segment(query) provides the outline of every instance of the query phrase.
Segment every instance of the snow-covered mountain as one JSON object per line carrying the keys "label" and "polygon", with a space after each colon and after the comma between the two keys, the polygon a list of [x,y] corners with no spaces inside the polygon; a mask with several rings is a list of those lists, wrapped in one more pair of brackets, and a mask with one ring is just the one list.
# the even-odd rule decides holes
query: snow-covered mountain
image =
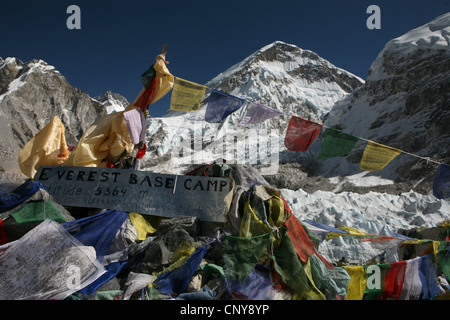
{"label": "snow-covered mountain", "polygon": [[346,71],[335,66],[312,51],[302,49],[294,45],[277,41],[264,47],[211,80],[205,85],[213,88],[250,101],[258,102],[282,111],[287,115],[297,115],[309,120],[321,122],[323,118],[331,109],[335,103],[364,83],[362,79]]}
{"label": "snow-covered mountain", "polygon": [[[326,119],[325,124],[351,134],[390,146],[424,158],[430,158],[439,162],[448,163],[450,159],[450,125],[450,12],[424,25],[388,42],[370,67],[368,79],[364,84],[334,106]],[[373,180],[381,184],[404,183],[408,187],[426,193],[430,191],[437,165],[407,154],[402,153],[381,171],[370,173],[359,171],[359,162],[365,142],[361,141],[358,147],[345,158],[331,159],[322,162],[319,172],[327,176],[342,175],[353,181]]]}
{"label": "snow-covered mountain", "polygon": [[[214,89],[245,100],[247,104],[219,124],[212,124],[204,121],[208,99],[208,91],[201,110],[191,112],[169,111],[164,117],[150,119],[149,132],[149,149],[141,167],[151,170],[163,170],[174,173],[184,171],[186,166],[197,162],[206,163],[222,157],[228,160],[255,165],[273,161],[285,163],[304,156],[309,162],[309,155],[296,154],[287,151],[284,145],[284,137],[291,114],[310,120],[321,122],[335,104],[365,82],[361,78],[335,66],[312,51],[301,49],[294,45],[277,41],[258,50],[245,59],[206,83],[207,89]],[[250,102],[256,102],[283,112],[281,116],[250,126],[238,126]],[[273,148],[276,143],[276,159],[270,159],[268,148]],[[236,157],[236,153],[247,147],[245,159]],[[180,149],[185,151],[182,156],[177,153]],[[271,175],[274,170],[267,170]]]}
{"label": "snow-covered mountain", "polygon": [[106,108],[106,112],[109,114],[111,113],[123,111],[129,104],[128,100],[120,94],[112,92],[113,91],[108,90],[108,91],[101,95],[94,98],[92,98],[101,104]]}

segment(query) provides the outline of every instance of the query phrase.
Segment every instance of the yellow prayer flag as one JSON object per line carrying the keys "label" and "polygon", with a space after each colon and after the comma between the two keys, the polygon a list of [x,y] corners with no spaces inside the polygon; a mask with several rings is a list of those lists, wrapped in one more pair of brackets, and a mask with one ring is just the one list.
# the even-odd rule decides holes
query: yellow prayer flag
{"label": "yellow prayer flag", "polygon": [[344,266],[344,268],[350,277],[350,281],[348,287],[348,292],[344,299],[348,300],[362,300],[366,288],[367,280],[365,271],[363,266]]}
{"label": "yellow prayer flag", "polygon": [[351,235],[356,236],[369,236],[368,234],[361,231],[353,227],[344,226],[337,229],[342,230],[346,232],[341,233],[335,232],[331,232],[327,233],[326,238],[327,241],[336,237],[341,236]]}
{"label": "yellow prayer flag", "polygon": [[200,109],[200,101],[204,98],[205,94],[206,86],[194,83],[177,77],[174,83],[171,99],[171,105],[169,109],[179,111],[192,111]]}
{"label": "yellow prayer flag", "polygon": [[360,169],[366,171],[376,171],[381,170],[393,160],[397,156],[402,152],[401,150],[387,146],[371,141],[369,141],[364,151],[360,165]]}
{"label": "yellow prayer flag", "polygon": [[251,206],[249,201],[247,201],[244,206],[244,214],[241,221],[240,232],[240,237],[249,237],[262,235],[270,232],[269,227],[261,220],[257,216],[254,210]]}
{"label": "yellow prayer flag", "polygon": [[123,114],[126,111],[121,111],[105,115],[97,119],[84,133],[74,150],[72,151],[65,164],[67,166],[98,167],[105,167],[108,161],[115,163],[122,157],[125,151],[128,154],[132,152],[134,148],[134,144],[131,138],[127,124]]}
{"label": "yellow prayer flag", "polygon": [[137,233],[137,240],[141,241],[145,240],[149,236],[151,236],[156,233],[158,227],[161,221],[162,217],[148,215],[144,216],[138,213],[130,212],[129,216],[132,223],[136,229]]}
{"label": "yellow prayer flag", "polygon": [[27,142],[21,150],[18,159],[19,167],[23,174],[27,175],[28,177],[33,178],[40,166],[50,165],[51,166],[59,166],[64,164],[69,155],[65,137],[65,129],[59,117],[55,116],[50,123],[49,123]]}

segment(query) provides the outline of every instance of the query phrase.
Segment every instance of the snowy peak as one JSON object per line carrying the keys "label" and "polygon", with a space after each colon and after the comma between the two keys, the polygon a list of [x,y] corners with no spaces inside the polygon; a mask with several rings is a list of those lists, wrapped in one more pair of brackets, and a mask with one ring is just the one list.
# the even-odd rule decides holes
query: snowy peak
{"label": "snowy peak", "polygon": [[120,94],[114,93],[112,91],[108,90],[108,91],[101,95],[94,98],[93,99],[101,104],[106,108],[106,112],[109,114],[111,113],[123,111],[129,104],[128,100]]}
{"label": "snowy peak", "polygon": [[306,118],[320,121],[330,110],[334,103],[363,84],[363,80],[352,74],[335,66],[312,51],[302,49],[294,45],[276,41],[258,50],[239,63],[233,66],[208,82],[207,86],[254,102],[258,102],[288,113],[300,115]]}
{"label": "snowy peak", "polygon": [[[424,158],[429,158],[442,163],[449,163],[450,151],[448,143],[450,136],[449,80],[450,68],[450,49],[448,40],[450,33],[450,13],[439,17],[427,24],[412,30],[400,37],[389,41],[373,63],[366,83],[334,106],[326,120],[325,124],[349,133],[387,145]],[[437,167],[411,155],[401,154],[380,172],[366,173],[366,177],[378,176],[390,181],[406,181],[417,190],[428,192],[431,188]],[[339,158],[324,162],[323,168],[341,168],[342,176],[346,167],[350,168],[346,174],[359,172],[359,162],[361,158],[361,148],[356,152],[350,153],[343,162]],[[417,180],[417,185],[411,182]]]}
{"label": "snowy peak", "polygon": [[438,52],[445,55],[450,55],[450,12],[438,17],[432,21],[424,25],[414,29],[397,38],[393,39],[387,43],[385,47],[380,53],[377,58],[370,67],[368,81],[380,80],[394,74],[393,69],[389,62],[394,57],[400,67],[406,63],[408,59],[413,59],[417,60],[419,55],[425,57]]}

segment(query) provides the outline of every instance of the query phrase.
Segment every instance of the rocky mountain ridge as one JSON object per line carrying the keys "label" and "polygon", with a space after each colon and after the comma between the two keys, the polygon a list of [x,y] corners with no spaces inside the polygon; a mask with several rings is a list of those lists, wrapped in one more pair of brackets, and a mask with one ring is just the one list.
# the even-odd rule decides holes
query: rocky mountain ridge
{"label": "rocky mountain ridge", "polygon": [[[450,156],[448,145],[450,137],[450,93],[448,89],[450,85],[450,48],[449,44],[450,26],[450,12],[389,42],[371,65],[367,82],[335,105],[325,120],[325,124],[343,131],[405,151],[395,159],[384,169],[377,173],[368,173],[364,176],[377,177],[425,193],[430,191],[438,164],[427,161],[427,158],[443,163],[448,163]],[[332,159],[322,162],[318,174],[329,176],[335,174],[329,168],[342,167],[342,175],[350,175],[358,173],[358,165],[364,143],[343,159]]]}
{"label": "rocky mountain ridge", "polygon": [[[97,118],[110,112],[109,108],[112,100],[107,97],[112,97],[110,93],[94,99],[87,93],[69,84],[65,77],[52,66],[41,60],[35,59],[23,63],[19,58],[0,59],[0,137],[1,141],[0,146],[2,155],[1,170],[8,171],[16,169],[18,153],[25,143],[51,121],[54,116],[59,116],[66,129],[65,135],[68,145],[75,145],[82,134]],[[122,103],[124,108],[128,103],[124,97],[119,98],[115,95],[115,105]]]}

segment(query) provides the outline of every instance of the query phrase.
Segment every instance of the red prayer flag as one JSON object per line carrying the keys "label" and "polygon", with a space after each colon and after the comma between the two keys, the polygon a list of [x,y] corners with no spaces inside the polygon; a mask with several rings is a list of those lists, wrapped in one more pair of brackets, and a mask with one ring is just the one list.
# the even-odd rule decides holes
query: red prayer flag
{"label": "red prayer flag", "polygon": [[393,299],[399,299],[402,292],[403,285],[405,277],[406,266],[407,262],[404,261],[397,262],[391,263],[390,267],[385,277],[385,281],[384,290],[380,299],[382,300]]}
{"label": "red prayer flag", "polygon": [[286,226],[289,239],[290,239],[300,260],[304,263],[308,260],[311,255],[316,254],[319,259],[325,264],[328,269],[334,269],[334,267],[322,256],[318,253],[315,246],[313,242],[299,220],[291,213],[289,217],[285,220],[284,225]]}
{"label": "red prayer flag", "polygon": [[6,244],[8,241],[7,242],[7,237],[4,227],[3,220],[0,220],[0,245]]}
{"label": "red prayer flag", "polygon": [[323,125],[317,123],[294,116],[291,117],[286,133],[284,143],[286,148],[292,151],[307,151],[309,147],[317,136],[321,129]]}
{"label": "red prayer flag", "polygon": [[140,108],[143,110],[147,108],[150,104],[153,98],[155,91],[157,78],[154,76],[152,81],[150,85],[148,86],[135,104],[135,106]]}

